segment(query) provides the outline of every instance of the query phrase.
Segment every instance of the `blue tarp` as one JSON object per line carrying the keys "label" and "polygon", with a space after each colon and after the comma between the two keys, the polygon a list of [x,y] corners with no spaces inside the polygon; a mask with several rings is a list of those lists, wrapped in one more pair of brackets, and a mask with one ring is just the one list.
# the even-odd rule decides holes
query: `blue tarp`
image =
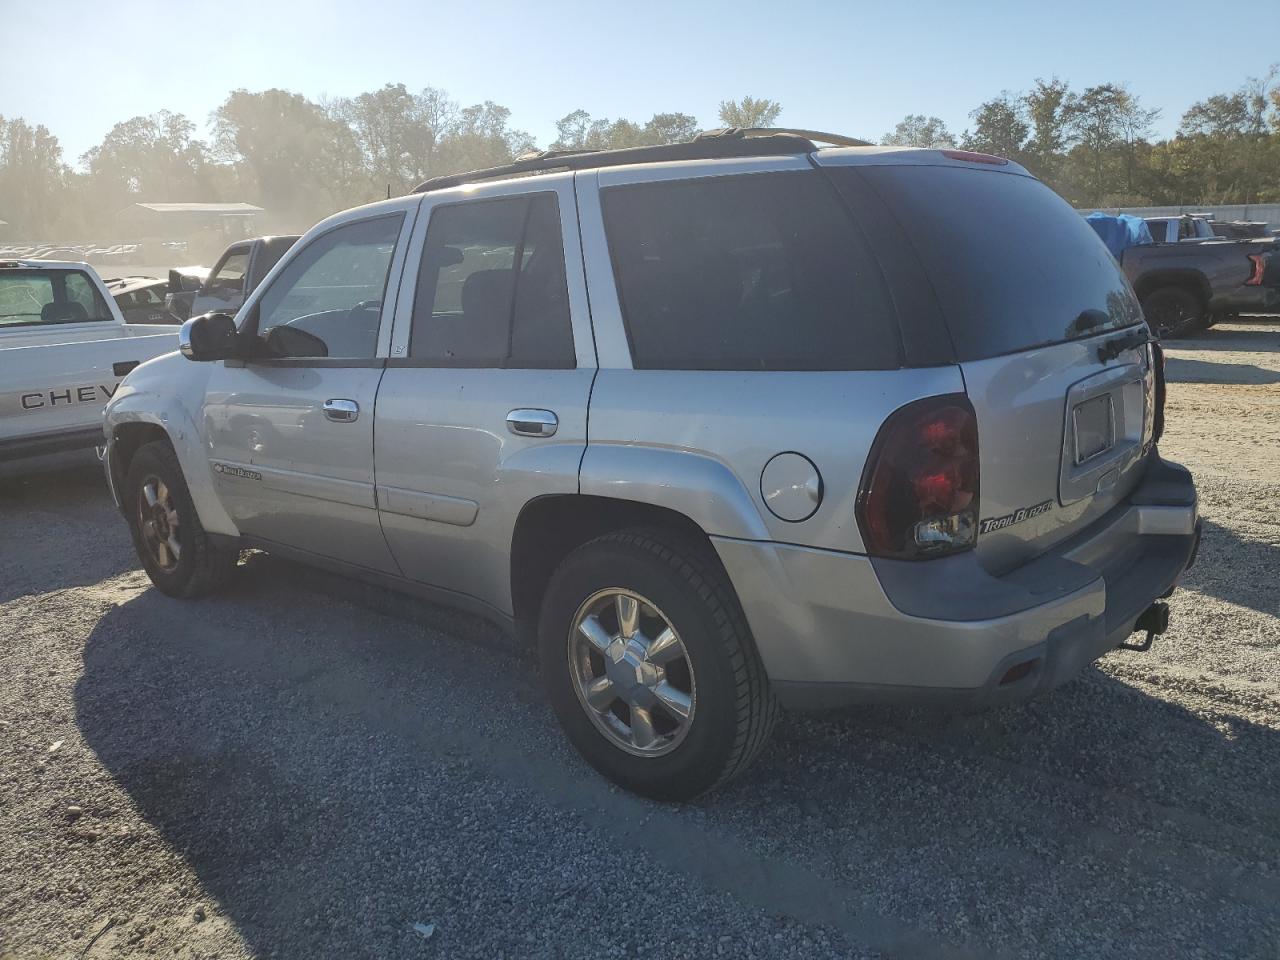
{"label": "blue tarp", "polygon": [[1126,214],[1110,215],[1100,212],[1095,212],[1086,217],[1088,223],[1100,237],[1113,255],[1118,259],[1124,249],[1131,246],[1154,243],[1145,221],[1141,218]]}

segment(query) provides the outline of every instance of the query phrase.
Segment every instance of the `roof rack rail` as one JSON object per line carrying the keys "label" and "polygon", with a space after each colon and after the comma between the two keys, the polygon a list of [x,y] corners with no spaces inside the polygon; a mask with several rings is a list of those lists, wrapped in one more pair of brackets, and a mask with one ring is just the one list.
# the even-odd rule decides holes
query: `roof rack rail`
{"label": "roof rack rail", "polygon": [[522,156],[508,164],[452,175],[431,178],[418,185],[412,193],[423,193],[492,179],[551,170],[580,169],[642,163],[705,159],[787,155],[816,152],[816,141],[842,146],[872,146],[868,142],[838,135],[814,131],[770,128],[726,128],[699,133],[693,140],[673,144],[606,150],[585,150],[543,151]]}
{"label": "roof rack rail", "polygon": [[707,131],[698,134],[695,139],[723,137],[759,137],[780,134],[785,134],[835,146],[848,147],[867,147],[875,145],[868,141],[839,134],[799,128],[739,128],[731,127]]}

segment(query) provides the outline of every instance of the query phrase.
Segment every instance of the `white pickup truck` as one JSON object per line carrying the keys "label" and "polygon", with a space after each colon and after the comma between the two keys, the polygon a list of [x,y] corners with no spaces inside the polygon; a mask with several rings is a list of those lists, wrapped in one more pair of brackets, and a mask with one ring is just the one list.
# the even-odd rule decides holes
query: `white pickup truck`
{"label": "white pickup truck", "polygon": [[72,262],[0,260],[0,477],[57,467],[92,457],[93,448],[102,443],[102,410],[121,380],[137,364],[176,349],[178,325],[128,324],[92,266]]}

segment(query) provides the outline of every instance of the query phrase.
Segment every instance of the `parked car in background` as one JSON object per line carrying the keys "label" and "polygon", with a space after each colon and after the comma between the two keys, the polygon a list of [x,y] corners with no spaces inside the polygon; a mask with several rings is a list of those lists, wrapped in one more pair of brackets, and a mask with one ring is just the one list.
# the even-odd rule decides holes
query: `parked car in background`
{"label": "parked car in background", "polygon": [[[279,259],[297,240],[298,236],[268,236],[239,241],[228,246],[197,289],[189,291],[185,288],[191,285],[181,278],[189,273],[175,278],[172,270],[170,276],[170,309],[181,319],[214,311],[235,313]],[[176,278],[178,289],[173,289]]]}
{"label": "parked car in background", "polygon": [[104,279],[104,283],[128,324],[165,324],[172,325],[181,321],[167,307],[168,281],[148,276],[133,276],[129,277]]}
{"label": "parked car in background", "polygon": [[1098,238],[1067,203],[1013,162],[967,151],[814,146],[812,133],[723,131],[685,144],[533,158],[494,170],[427,181],[412,195],[336,214],[310,230],[233,317],[215,312],[187,321],[179,353],[145,364],[128,377],[105,412],[106,474],[152,583],[170,596],[193,597],[223,585],[248,545],[471,608],[535,639],[549,698],[570,741],[605,775],[640,793],[669,798],[695,797],[745,770],[765,742],[780,704],[811,709],[858,702],[1004,704],[1050,691],[1138,630],[1149,639],[1167,626],[1166,597],[1193,556],[1200,530],[1189,472],[1161,459],[1162,371],[1131,287]]}
{"label": "parked car in background", "polygon": [[82,262],[0,260],[0,476],[91,458],[93,448],[102,444],[101,427],[102,408],[115,392],[120,380],[139,363],[176,349],[178,327],[130,324],[93,268]]}
{"label": "parked car in background", "polygon": [[[1136,218],[1093,213],[1085,220],[1109,245],[1139,297],[1147,323],[1159,338],[1179,338],[1203,329],[1224,318],[1243,313],[1264,313],[1280,311],[1280,253],[1272,239],[1230,240],[1212,235],[1147,243],[1133,233],[1121,227],[1144,222]],[[1209,222],[1195,217],[1145,219],[1146,230],[1163,227],[1170,236],[1174,230],[1206,230]]]}
{"label": "parked car in background", "polygon": [[192,304],[196,295],[208,277],[210,272],[208,267],[194,265],[169,269],[168,274],[165,299],[166,308],[180,321],[184,321],[190,317]]}
{"label": "parked car in background", "polygon": [[1213,239],[1217,236],[1211,227],[1209,215],[1197,215],[1186,214],[1178,216],[1152,217],[1144,218],[1154,243],[1171,243],[1189,240],[1200,240]]}

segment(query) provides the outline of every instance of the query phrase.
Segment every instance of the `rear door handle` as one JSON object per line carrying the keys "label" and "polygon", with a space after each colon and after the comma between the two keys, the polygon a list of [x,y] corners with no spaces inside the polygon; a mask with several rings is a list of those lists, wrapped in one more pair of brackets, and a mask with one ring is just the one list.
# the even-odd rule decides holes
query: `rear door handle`
{"label": "rear door handle", "polygon": [[514,435],[546,438],[554,435],[558,428],[558,416],[552,411],[543,409],[520,408],[510,411],[506,418],[509,431]]}
{"label": "rear door handle", "polygon": [[347,399],[329,399],[324,402],[323,409],[325,415],[330,421],[347,423],[357,421],[359,413],[359,406],[357,402]]}
{"label": "rear door handle", "polygon": [[113,375],[119,377],[125,376],[141,363],[137,360],[129,360],[127,361],[121,361],[113,363],[112,368]]}

